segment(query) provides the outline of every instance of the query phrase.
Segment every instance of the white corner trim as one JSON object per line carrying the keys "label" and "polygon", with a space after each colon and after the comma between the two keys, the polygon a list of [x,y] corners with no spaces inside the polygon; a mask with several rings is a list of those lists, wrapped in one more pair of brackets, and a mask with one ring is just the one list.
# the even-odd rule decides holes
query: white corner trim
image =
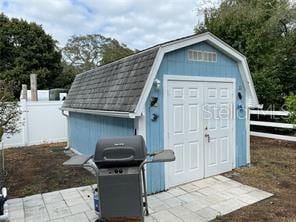
{"label": "white corner trim", "polygon": [[249,164],[251,163],[250,152],[250,111],[247,107],[246,109],[246,124],[245,122],[246,126],[246,163]]}
{"label": "white corner trim", "polygon": [[[169,140],[168,135],[169,131],[168,126],[168,117],[167,113],[168,107],[168,76],[165,75],[163,81],[163,130],[164,128],[163,132],[164,138],[163,137],[164,143],[165,150],[166,149],[171,149],[173,148],[169,147]],[[167,189],[169,188],[168,183],[169,185],[169,170],[168,163],[164,163],[164,167],[165,183],[165,189]]]}
{"label": "white corner trim", "polygon": [[232,126],[233,134],[232,132],[233,140],[233,156],[232,165],[233,169],[236,168],[236,160],[237,148],[236,150],[237,144],[236,145],[237,139],[237,135],[236,124],[237,120],[236,103],[236,85],[236,79],[233,79],[233,105],[232,109],[233,115],[233,122],[232,120],[233,128]]}
{"label": "white corner trim", "polygon": [[205,41],[209,42],[210,44],[219,49],[226,54],[235,60],[239,62],[239,68],[244,85],[246,89],[246,95],[247,101],[248,106],[257,107],[259,106],[258,98],[257,97],[254,86],[248,66],[246,58],[240,53],[218,38],[211,33],[207,32],[199,35],[195,35],[189,38],[181,39],[178,41],[174,41],[160,46],[147,80],[138,103],[135,112],[135,116],[140,116],[141,113],[145,106],[145,102],[148,96],[154,80],[156,76],[162,60],[165,54],[166,53],[182,48]]}
{"label": "white corner trim", "polygon": [[141,113],[143,114],[141,116],[137,116],[135,119],[135,124],[137,131],[137,135],[139,135],[143,136],[144,139],[147,144],[146,137],[146,117],[145,113]]}

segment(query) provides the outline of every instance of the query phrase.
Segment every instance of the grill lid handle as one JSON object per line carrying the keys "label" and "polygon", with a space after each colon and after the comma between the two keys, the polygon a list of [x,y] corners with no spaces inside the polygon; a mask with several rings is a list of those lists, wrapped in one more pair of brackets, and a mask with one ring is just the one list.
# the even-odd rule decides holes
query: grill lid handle
{"label": "grill lid handle", "polygon": [[110,148],[106,148],[103,152],[103,155],[104,161],[115,162],[125,162],[134,160],[135,156],[135,148],[133,147],[123,147],[125,148],[117,147],[108,147]]}
{"label": "grill lid handle", "polygon": [[104,160],[107,161],[113,162],[122,161],[129,161],[134,160],[134,155],[131,155],[131,156],[123,158],[109,158],[105,156],[104,155]]}

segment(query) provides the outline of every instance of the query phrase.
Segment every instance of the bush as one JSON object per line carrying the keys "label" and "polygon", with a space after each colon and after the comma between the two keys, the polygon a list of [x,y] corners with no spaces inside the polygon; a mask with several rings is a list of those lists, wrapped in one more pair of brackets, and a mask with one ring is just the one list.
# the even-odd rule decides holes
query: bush
{"label": "bush", "polygon": [[296,124],[296,94],[291,94],[285,98],[285,103],[289,112],[290,112],[290,116],[289,120],[292,124]]}

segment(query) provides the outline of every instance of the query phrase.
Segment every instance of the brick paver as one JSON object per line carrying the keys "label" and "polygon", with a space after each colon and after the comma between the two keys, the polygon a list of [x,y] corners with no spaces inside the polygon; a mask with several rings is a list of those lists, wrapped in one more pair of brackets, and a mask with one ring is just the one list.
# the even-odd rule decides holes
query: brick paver
{"label": "brick paver", "polygon": [[[201,221],[208,221],[213,219],[217,216],[223,215],[272,196],[272,194],[240,183],[220,175],[179,186],[158,194],[152,195],[148,197],[148,204],[150,211],[150,216],[145,217],[145,221],[151,222],[174,221],[179,221],[183,222],[192,221],[196,222]],[[81,187],[68,189],[30,196],[24,198],[10,199],[7,203],[8,214],[11,222],[18,222],[22,221],[29,222],[65,222],[69,221],[74,222],[94,222],[97,218],[93,210],[92,187],[90,186]]]}

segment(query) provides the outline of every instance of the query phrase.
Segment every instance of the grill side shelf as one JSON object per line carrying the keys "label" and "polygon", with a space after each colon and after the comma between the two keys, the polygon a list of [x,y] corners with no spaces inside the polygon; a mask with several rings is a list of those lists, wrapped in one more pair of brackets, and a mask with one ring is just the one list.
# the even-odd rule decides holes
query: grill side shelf
{"label": "grill side shelf", "polygon": [[83,165],[87,163],[93,156],[94,155],[76,155],[70,158],[70,159],[63,163],[63,165],[67,166],[76,167],[83,167]]}
{"label": "grill side shelf", "polygon": [[168,150],[164,150],[160,152],[151,154],[149,156],[151,157],[145,162],[149,163],[162,162],[171,162],[175,160],[175,155],[173,150],[167,149]]}

